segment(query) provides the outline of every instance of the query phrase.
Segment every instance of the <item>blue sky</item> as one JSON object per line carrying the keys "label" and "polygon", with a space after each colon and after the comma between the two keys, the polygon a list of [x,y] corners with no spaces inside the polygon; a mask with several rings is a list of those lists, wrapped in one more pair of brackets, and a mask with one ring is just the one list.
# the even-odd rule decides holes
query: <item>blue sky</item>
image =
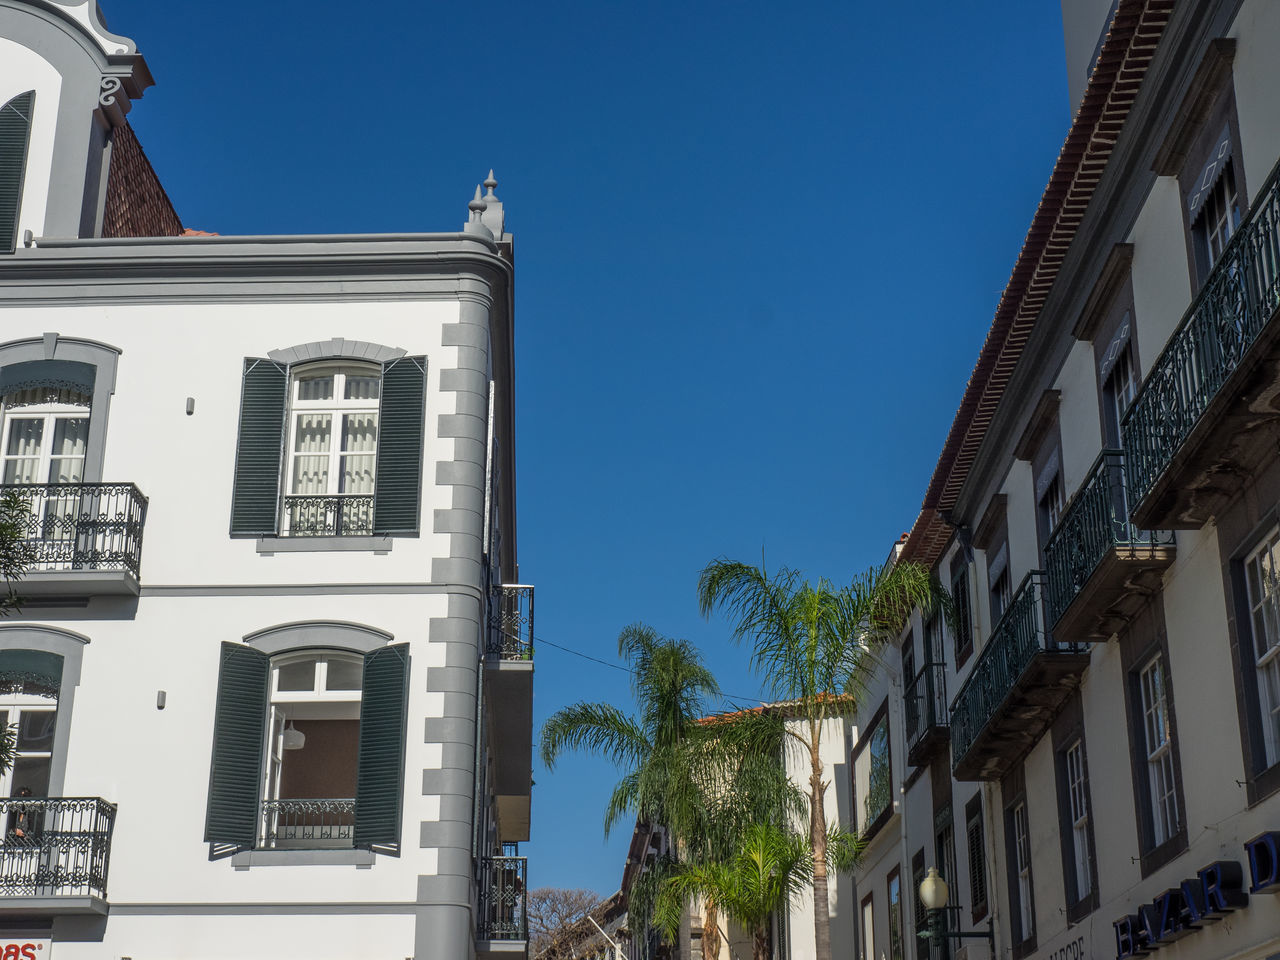
{"label": "blue sky", "polygon": [[[519,546],[522,580],[536,584],[536,634],[547,641],[614,662],[619,628],[638,620],[700,645],[727,691],[745,700],[761,693],[722,621],[703,622],[694,601],[697,572],[715,556],[790,565],[839,582],[884,559],[894,539],[913,522],[939,449],[1069,123],[1058,0],[781,3],[422,3],[101,0],[111,29],[136,39],[157,80],[130,117],[186,225],[225,234],[458,230],[475,186],[493,166],[516,240]],[[596,761],[570,758],[552,773],[535,764],[530,885],[583,886],[611,894],[619,882],[629,831],[604,839],[600,819],[616,771]],[[536,654],[535,723],[577,698],[630,702],[626,674],[541,644]]]}

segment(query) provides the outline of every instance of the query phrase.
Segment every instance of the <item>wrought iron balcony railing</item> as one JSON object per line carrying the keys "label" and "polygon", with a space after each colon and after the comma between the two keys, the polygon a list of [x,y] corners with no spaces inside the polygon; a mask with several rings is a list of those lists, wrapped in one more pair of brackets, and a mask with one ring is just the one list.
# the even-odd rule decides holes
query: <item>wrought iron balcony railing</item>
{"label": "wrought iron balcony railing", "polygon": [[142,538],[148,501],[132,483],[4,484],[0,492],[17,494],[30,505],[22,525],[23,540],[30,552],[29,571],[86,570],[126,570],[136,578],[140,572]]}
{"label": "wrought iron balcony railing", "polygon": [[999,713],[1025,671],[1039,652],[1085,653],[1088,648],[1083,644],[1061,644],[1054,641],[1045,619],[1044,590],[1044,571],[1032,571],[1024,578],[1003,614],[992,630],[991,636],[953,703],[950,719],[953,760],[957,765],[966,756],[984,729]]}
{"label": "wrought iron balcony railing", "polygon": [[290,798],[265,800],[261,804],[260,831],[257,845],[259,849],[290,849],[347,848],[353,846],[355,799]]}
{"label": "wrought iron balcony railing", "polygon": [[1129,519],[1129,498],[1125,482],[1124,451],[1107,449],[1102,452],[1046,542],[1045,553],[1047,582],[1045,602],[1050,626],[1056,625],[1077,594],[1112,550],[1122,557],[1136,559],[1152,556],[1156,550],[1174,544],[1173,531],[1146,531],[1138,529]]}
{"label": "wrought iron balcony railing", "polygon": [[480,858],[479,900],[477,940],[528,941],[528,920],[526,912],[527,858],[520,856],[497,856]]}
{"label": "wrought iron balcony railing", "polygon": [[370,495],[356,495],[343,494],[315,496],[284,496],[281,536],[298,537],[345,536],[372,536],[374,529],[374,497]]}
{"label": "wrought iron balcony railing", "polygon": [[534,587],[529,585],[501,585],[493,588],[490,604],[490,627],[487,653],[490,658],[504,660],[531,660],[533,655],[533,613]]}
{"label": "wrought iron balcony railing", "polygon": [[1244,221],[1235,233],[1208,278],[1154,364],[1125,417],[1122,428],[1126,471],[1133,508],[1145,499],[1219,391],[1239,366],[1280,303],[1280,188],[1277,181],[1278,166],[1269,177]]}
{"label": "wrought iron balcony railing", "polygon": [[910,762],[915,763],[911,756],[931,733],[945,729],[950,721],[947,706],[945,664],[931,662],[925,664],[905,688],[904,695],[906,737]]}
{"label": "wrought iron balcony railing", "polygon": [[116,806],[98,798],[33,798],[0,798],[0,816],[3,820],[4,834],[0,847],[0,897],[97,897],[106,900],[110,849]]}

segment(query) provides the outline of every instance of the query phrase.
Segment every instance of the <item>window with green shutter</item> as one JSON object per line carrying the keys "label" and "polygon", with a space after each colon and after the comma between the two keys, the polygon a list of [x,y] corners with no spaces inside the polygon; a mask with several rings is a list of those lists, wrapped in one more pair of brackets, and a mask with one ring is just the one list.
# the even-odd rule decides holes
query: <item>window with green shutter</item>
{"label": "window with green shutter", "polygon": [[35,92],[30,90],[12,99],[0,107],[0,253],[13,253],[16,248],[18,219],[23,185]]}
{"label": "window with green shutter", "polygon": [[420,530],[426,375],[426,357],[403,357],[378,365],[338,359],[303,363],[287,368],[270,360],[246,359],[233,498],[232,536],[332,537],[337,536],[417,536]]}
{"label": "window with green shutter", "polygon": [[279,516],[279,493],[288,381],[287,371],[284,366],[268,359],[245,358],[235,471],[232,499],[230,532],[232,536],[263,536],[276,534]]}
{"label": "window with green shutter", "polygon": [[374,518],[374,533],[378,535],[416,536],[420,531],[422,468],[425,422],[426,357],[404,357],[383,364],[380,427],[378,442],[378,478],[375,489]]}
{"label": "window with green shutter", "polygon": [[359,752],[356,793],[354,845],[399,855],[408,687],[408,644],[394,644],[374,650],[365,656],[360,717]]}

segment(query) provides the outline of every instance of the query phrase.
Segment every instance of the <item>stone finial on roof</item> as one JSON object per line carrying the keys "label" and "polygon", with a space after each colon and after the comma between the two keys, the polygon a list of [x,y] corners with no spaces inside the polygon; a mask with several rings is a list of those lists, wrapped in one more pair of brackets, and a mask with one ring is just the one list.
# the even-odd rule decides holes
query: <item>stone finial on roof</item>
{"label": "stone finial on roof", "polygon": [[482,216],[482,221],[499,241],[505,238],[505,219],[502,201],[500,201],[495,192],[497,181],[494,176],[492,168],[484,182],[487,192],[483,198],[487,206]]}
{"label": "stone finial on roof", "polygon": [[477,184],[473,199],[468,203],[469,215],[468,221],[464,226],[464,232],[481,235],[492,239],[493,234],[483,221],[483,216],[488,206],[482,195],[482,187]]}

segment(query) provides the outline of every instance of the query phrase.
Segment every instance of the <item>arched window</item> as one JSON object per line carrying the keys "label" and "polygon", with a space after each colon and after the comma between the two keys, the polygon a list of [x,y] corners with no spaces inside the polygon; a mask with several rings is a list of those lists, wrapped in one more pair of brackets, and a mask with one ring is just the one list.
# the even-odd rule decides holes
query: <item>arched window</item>
{"label": "arched window", "polygon": [[337,340],[274,351],[269,358],[245,358],[230,524],[231,536],[315,538],[324,550],[324,538],[348,536],[417,536],[420,529],[425,431],[426,357],[403,356],[403,351],[361,342]]}
{"label": "arched window", "polygon": [[18,221],[35,93],[29,90],[0,106],[0,253],[13,253],[16,247]]}
{"label": "arched window", "polygon": [[3,462],[2,483],[9,484],[79,483],[83,481],[89,427],[90,397],[74,388],[27,387],[7,392],[0,397],[0,415],[3,435],[0,440]]}
{"label": "arched window", "polygon": [[247,643],[223,643],[221,652],[206,838],[216,856],[241,850],[363,848],[387,852],[398,851],[407,701],[408,644],[387,644],[388,635],[357,625],[325,622],[286,625],[249,637]]}
{"label": "arched window", "polygon": [[381,374],[380,366],[356,364],[310,364],[294,370],[291,377],[286,475],[281,534],[291,536],[372,536]]}

